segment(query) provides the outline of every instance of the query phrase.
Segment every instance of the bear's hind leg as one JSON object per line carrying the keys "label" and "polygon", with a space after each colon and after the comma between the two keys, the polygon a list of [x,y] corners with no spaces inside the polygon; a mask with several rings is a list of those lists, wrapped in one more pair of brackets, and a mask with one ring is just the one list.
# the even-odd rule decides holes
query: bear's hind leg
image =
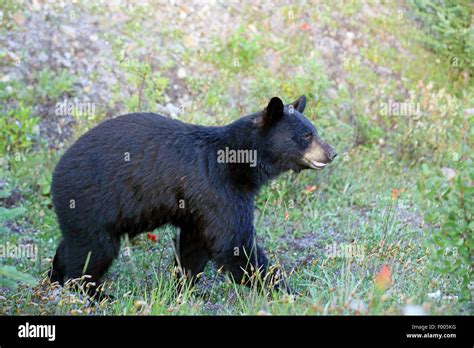
{"label": "bear's hind leg", "polygon": [[118,256],[120,248],[120,238],[116,237],[112,237],[107,233],[97,233],[89,237],[87,240],[71,238],[67,240],[66,246],[67,250],[67,259],[66,270],[68,279],[75,279],[80,278],[84,275],[89,275],[84,280],[84,288],[90,296],[98,295],[97,298],[108,297],[101,292],[97,293],[102,278],[111,265],[114,259]]}
{"label": "bear's hind leg", "polygon": [[53,261],[51,268],[49,272],[49,278],[52,283],[57,282],[61,285],[63,285],[66,272],[65,260],[66,256],[65,251],[65,243],[63,239],[62,239],[59,244],[55,255]]}
{"label": "bear's hind leg", "polygon": [[176,264],[178,268],[178,276],[185,277],[193,284],[196,282],[198,274],[202,272],[210,259],[210,256],[206,245],[200,237],[197,231],[187,228],[182,228],[177,239],[175,239],[176,259]]}

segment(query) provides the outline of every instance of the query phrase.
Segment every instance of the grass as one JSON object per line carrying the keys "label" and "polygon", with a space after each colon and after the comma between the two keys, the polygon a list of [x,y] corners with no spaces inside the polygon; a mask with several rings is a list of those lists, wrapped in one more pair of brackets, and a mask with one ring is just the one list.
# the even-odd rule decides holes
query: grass
{"label": "grass", "polygon": [[[420,306],[428,314],[473,314],[467,303],[453,299],[457,275],[440,273],[433,266],[435,256],[429,247],[432,230],[424,221],[424,196],[417,186],[423,160],[435,172],[444,162],[440,159],[426,160],[401,156],[400,137],[404,136],[403,121],[379,117],[377,103],[389,98],[404,100],[406,91],[416,90],[420,80],[434,83],[433,89],[425,92],[434,95],[442,88],[451,93],[459,110],[469,106],[472,88],[464,89],[468,97],[458,98],[459,90],[445,78],[448,68],[418,42],[424,34],[405,18],[402,26],[392,15],[401,5],[385,4],[388,12],[358,25],[368,38],[369,46],[363,49],[344,66],[346,81],[336,88],[334,97],[328,98],[328,90],[333,87],[317,52],[312,52],[311,36],[300,28],[306,10],[286,7],[280,8],[289,29],[277,37],[263,24],[252,25],[259,14],[249,6],[243,5],[245,19],[227,39],[217,37],[204,47],[185,47],[180,58],[190,66],[197,66],[182,81],[193,101],[179,117],[182,121],[213,125],[224,124],[245,113],[256,111],[273,95],[280,95],[288,102],[305,93],[311,100],[306,113],[315,123],[325,140],[340,150],[338,160],[323,172],[287,173],[263,189],[257,200],[256,221],[257,234],[271,260],[284,266],[290,276],[291,286],[300,293],[297,297],[275,292],[264,293],[235,284],[212,265],[207,266],[196,288],[186,288],[180,295],[175,292],[173,238],[175,230],[169,227],[150,232],[158,237],[155,243],[144,234],[131,241],[125,240],[120,255],[107,275],[106,289],[118,300],[95,305],[72,290],[59,291],[50,288],[45,279],[60,233],[51,204],[49,189],[52,170],[63,150],[57,151],[37,139],[32,129],[9,140],[11,144],[2,158],[0,200],[5,207],[0,211],[1,243],[34,244],[40,250],[37,258],[5,258],[2,263],[35,277],[39,285],[23,284],[16,290],[1,288],[3,314],[105,314],[109,315],[284,314],[324,315],[329,314],[401,314],[409,304]],[[127,111],[143,109],[152,110],[157,102],[162,103],[171,83],[164,76],[167,71],[176,67],[172,63],[159,67],[145,57],[152,57],[155,49],[145,41],[147,8],[129,8],[130,17],[122,27],[122,37],[107,37],[113,50],[117,73],[124,77],[131,92],[122,92],[120,82],[113,88],[114,94],[107,107]],[[49,104],[65,95],[74,97],[74,76],[47,68],[38,73],[33,95],[22,96],[20,92],[26,81],[14,81],[14,93],[7,93],[6,85],[0,83],[0,96],[7,106],[24,100],[24,108],[33,107],[34,102]],[[95,117],[84,119],[76,116],[75,137],[101,120],[107,109],[100,107]],[[326,2],[321,11],[312,14],[317,22],[332,29],[336,22],[330,17],[332,2]],[[328,246],[363,247],[362,255],[328,256]],[[362,4],[359,0],[344,4],[340,15],[353,24],[350,18],[361,11]],[[390,269],[390,286],[377,288],[383,266]],[[402,54],[385,44],[385,37],[393,37],[407,51]],[[456,145],[460,154],[469,153],[471,145],[458,138],[452,145]],[[394,72],[393,76],[381,76],[374,72],[373,64],[387,67]],[[21,198],[8,207],[3,198],[10,197],[15,188],[21,193]],[[124,61],[123,49],[130,40],[141,48],[127,53],[128,60]],[[424,130],[414,138],[408,135],[410,141],[423,139],[429,132]],[[166,30],[181,40],[185,34],[171,28]],[[272,54],[274,66],[263,63],[267,54]],[[11,112],[1,114],[1,120],[13,121]],[[106,13],[99,5],[92,5],[97,15]],[[435,298],[428,294],[438,291],[448,296]],[[14,158],[12,148],[18,148],[22,156]],[[36,119],[32,109],[25,109]],[[446,158],[447,147],[440,158]]]}

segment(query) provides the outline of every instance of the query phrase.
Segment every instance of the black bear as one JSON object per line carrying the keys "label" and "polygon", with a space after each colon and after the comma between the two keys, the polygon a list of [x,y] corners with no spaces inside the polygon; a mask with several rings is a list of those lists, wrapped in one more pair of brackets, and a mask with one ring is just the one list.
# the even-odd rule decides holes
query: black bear
{"label": "black bear", "polygon": [[289,169],[298,172],[304,169],[322,169],[336,157],[336,151],[320,138],[314,125],[302,114],[306,104],[306,97],[302,96],[287,106],[277,97],[272,98],[264,110],[241,118],[225,126],[215,127],[188,124],[152,113],[137,113],[120,116],[103,122],[80,137],[64,154],[54,170],[52,182],[52,197],[62,235],[50,272],[50,280],[63,284],[64,280],[89,275],[90,288],[94,289],[119,252],[121,237],[126,234],[131,238],[142,232],[150,231],[165,224],[172,224],[181,230],[175,241],[177,261],[186,276],[194,279],[211,260],[231,274],[236,282],[247,283],[257,269],[264,276],[268,269],[268,260],[262,248],[255,243],[254,212],[255,197],[262,185]]}

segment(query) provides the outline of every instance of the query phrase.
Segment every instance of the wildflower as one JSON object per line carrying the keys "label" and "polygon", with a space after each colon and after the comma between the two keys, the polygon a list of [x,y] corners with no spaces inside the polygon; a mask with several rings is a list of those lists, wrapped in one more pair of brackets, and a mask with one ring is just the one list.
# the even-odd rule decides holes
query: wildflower
{"label": "wildflower", "polygon": [[374,281],[375,285],[375,288],[379,291],[383,291],[387,289],[392,284],[391,273],[389,266],[385,265],[383,265],[380,271],[375,277]]}
{"label": "wildflower", "polygon": [[156,242],[156,235],[149,233],[147,235],[147,239],[148,239],[153,242]]}
{"label": "wildflower", "polygon": [[300,25],[300,29],[303,31],[308,31],[310,29],[310,25],[306,22],[305,22]]}
{"label": "wildflower", "polygon": [[392,188],[391,195],[392,200],[398,199],[397,198],[399,194],[399,190],[395,188],[393,190]]}

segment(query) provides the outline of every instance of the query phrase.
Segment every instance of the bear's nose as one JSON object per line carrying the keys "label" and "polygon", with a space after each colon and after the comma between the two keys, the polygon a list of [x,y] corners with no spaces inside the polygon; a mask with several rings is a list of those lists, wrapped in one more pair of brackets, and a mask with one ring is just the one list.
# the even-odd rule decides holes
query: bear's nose
{"label": "bear's nose", "polygon": [[328,159],[332,162],[337,155],[338,154],[334,151],[332,151],[328,154],[327,155]]}

